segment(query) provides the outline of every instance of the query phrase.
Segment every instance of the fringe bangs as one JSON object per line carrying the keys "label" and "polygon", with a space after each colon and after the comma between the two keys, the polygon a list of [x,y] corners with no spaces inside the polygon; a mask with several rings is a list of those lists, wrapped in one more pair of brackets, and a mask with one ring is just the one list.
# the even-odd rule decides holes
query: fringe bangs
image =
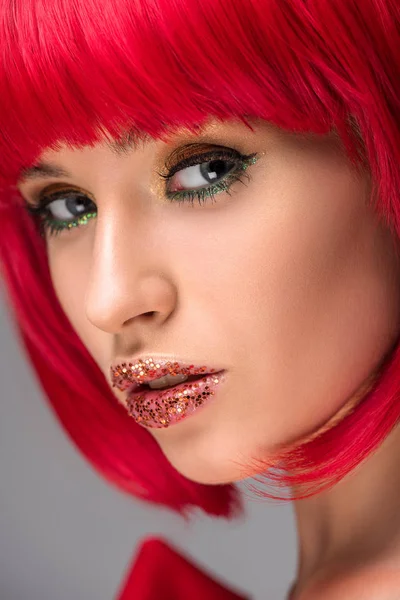
{"label": "fringe bangs", "polygon": [[[17,201],[16,183],[21,170],[32,165],[41,151],[63,142],[73,146],[93,144],[106,135],[120,142],[129,134],[138,144],[147,137],[163,139],[180,126],[194,132],[210,116],[220,119],[258,117],[289,131],[323,134],[336,129],[353,164],[370,170],[374,187],[372,197],[378,210],[400,238],[400,7],[397,0],[277,0],[29,0],[0,0],[0,201],[2,225],[0,256],[5,280],[26,349],[54,411],[76,445],[98,471],[124,491],[183,513],[195,505],[212,514],[233,515],[241,509],[234,487],[197,485],[180,476],[166,461],[153,439],[118,407],[87,352],[68,323],[55,296],[48,271],[45,246]],[[400,351],[395,351],[378,385],[338,426],[306,444],[293,448],[283,457],[288,474],[269,475],[275,487],[300,485],[302,497],[334,484],[379,446],[400,419]],[[285,496],[274,496],[262,490],[261,496],[285,500]]]}
{"label": "fringe bangs", "polygon": [[[357,57],[353,43],[344,29],[343,16],[327,3],[325,7],[307,11],[304,2],[213,0],[103,0],[100,11],[98,0],[7,0],[0,28],[3,49],[0,67],[0,178],[14,184],[20,169],[33,163],[40,151],[62,140],[76,146],[94,143],[106,133],[116,140],[129,129],[139,141],[143,135],[158,139],[175,128],[184,127],[192,130],[210,115],[220,118],[256,116],[289,130],[327,133],[334,125],[339,129],[352,156],[356,156],[348,136],[347,116],[366,95],[371,87],[363,53]],[[364,71],[359,83],[353,79],[352,72],[358,73]],[[339,61],[340,52],[347,54]]]}

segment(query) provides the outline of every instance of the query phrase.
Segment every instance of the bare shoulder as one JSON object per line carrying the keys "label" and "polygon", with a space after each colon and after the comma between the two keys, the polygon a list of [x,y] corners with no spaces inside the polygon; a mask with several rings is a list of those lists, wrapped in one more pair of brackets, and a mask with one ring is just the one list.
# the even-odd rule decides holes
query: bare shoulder
{"label": "bare shoulder", "polygon": [[330,580],[320,581],[310,592],[304,596],[304,600],[319,600],[322,598],[325,600],[400,600],[400,563],[399,566],[369,566],[363,569],[359,569],[355,572],[347,573]]}

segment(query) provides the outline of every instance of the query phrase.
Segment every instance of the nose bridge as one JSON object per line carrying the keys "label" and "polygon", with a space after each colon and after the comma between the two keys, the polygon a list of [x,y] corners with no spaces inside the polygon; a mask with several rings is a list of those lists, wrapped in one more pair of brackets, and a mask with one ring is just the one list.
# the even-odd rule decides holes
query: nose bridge
{"label": "nose bridge", "polygon": [[134,219],[122,209],[116,208],[106,214],[97,216],[92,250],[90,270],[85,299],[86,316],[93,325],[110,333],[118,333],[127,322],[154,312],[158,318],[151,320],[159,323],[168,316],[173,309],[176,301],[176,292],[173,282],[167,278],[160,264],[161,256],[155,256],[156,251],[152,243],[151,236],[142,216]]}

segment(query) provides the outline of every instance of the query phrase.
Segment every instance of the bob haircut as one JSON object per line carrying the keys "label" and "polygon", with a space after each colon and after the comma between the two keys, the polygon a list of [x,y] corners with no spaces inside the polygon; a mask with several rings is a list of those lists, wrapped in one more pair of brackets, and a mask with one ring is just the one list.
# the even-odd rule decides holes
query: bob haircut
{"label": "bob haircut", "polygon": [[[237,117],[249,128],[248,117],[258,117],[294,133],[308,132],[323,135],[335,129],[354,168],[371,175],[373,208],[398,238],[400,230],[400,4],[395,0],[218,0],[0,0],[0,195],[1,217],[0,256],[4,277],[18,330],[42,387],[62,425],[82,453],[104,477],[129,494],[179,511],[184,517],[196,506],[213,515],[230,516],[241,512],[241,496],[236,486],[195,484],[182,476],[169,464],[149,432],[135,423],[114,397],[108,383],[74,331],[56,298],[49,274],[45,241],[38,233],[37,223],[28,215],[16,185],[19,177],[45,148],[56,148],[58,141],[77,146],[94,144],[106,134],[118,141],[122,152],[126,143],[139,144],[148,139],[164,139],[176,128],[184,127],[195,133],[209,116],[223,120]],[[335,425],[310,439],[287,446],[268,465],[260,463],[260,481],[272,484],[283,492],[274,494],[261,487],[259,495],[280,500],[304,498],[334,485],[380,445],[400,419],[400,351],[397,344],[383,362],[379,377],[360,403]],[[292,485],[291,496],[282,490]]]}

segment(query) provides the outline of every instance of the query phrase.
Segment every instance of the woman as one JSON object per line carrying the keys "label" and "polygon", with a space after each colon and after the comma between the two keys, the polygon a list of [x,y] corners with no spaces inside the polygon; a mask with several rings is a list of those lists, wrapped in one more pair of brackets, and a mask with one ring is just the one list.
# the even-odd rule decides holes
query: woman
{"label": "woman", "polygon": [[399,452],[400,380],[399,336],[400,332],[399,194],[400,184],[400,10],[395,0],[174,0],[45,0],[2,2],[0,88],[2,215],[1,255],[4,275],[26,349],[45,391],[66,430],[94,467],[122,490],[186,514],[196,505],[213,515],[233,516],[241,504],[233,482],[257,475],[262,496],[294,501],[299,535],[299,564],[290,599],[339,598],[400,598]]}

